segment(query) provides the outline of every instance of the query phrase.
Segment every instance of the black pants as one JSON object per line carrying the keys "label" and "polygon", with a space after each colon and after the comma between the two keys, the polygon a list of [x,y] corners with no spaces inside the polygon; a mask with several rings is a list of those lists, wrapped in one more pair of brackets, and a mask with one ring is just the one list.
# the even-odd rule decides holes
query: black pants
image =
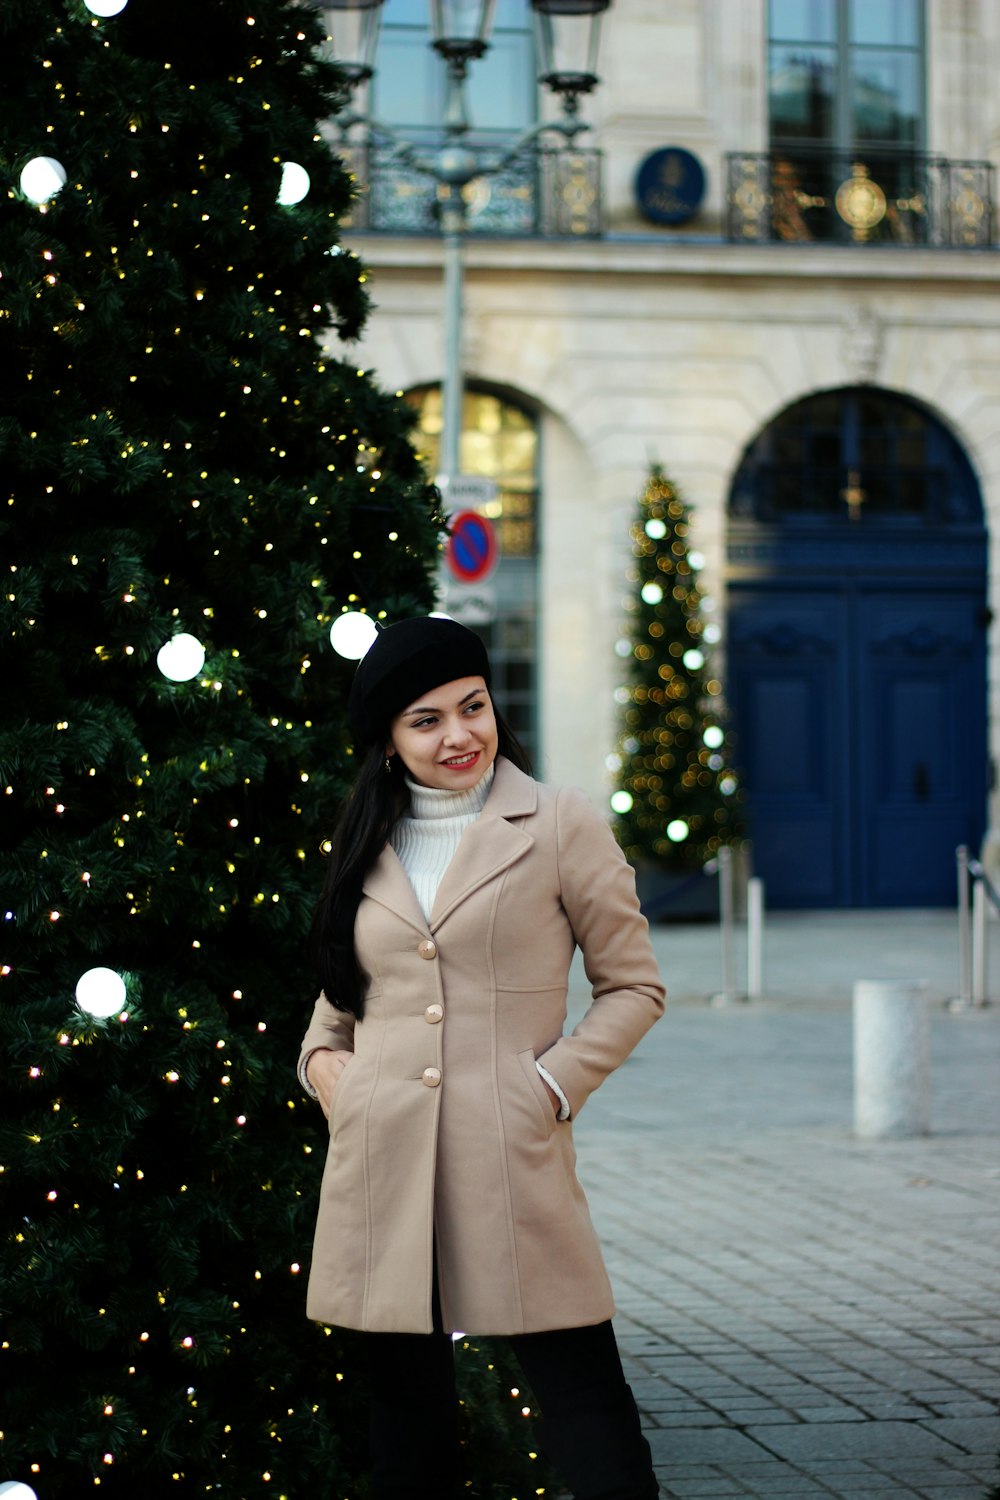
{"label": "black pants", "polygon": [[[632,1394],[625,1380],[610,1321],[595,1326],[516,1336],[509,1341],[539,1404],[542,1419],[535,1428],[538,1442],[577,1500],[657,1500],[658,1486]],[[372,1500],[452,1500],[458,1480],[458,1416],[451,1337],[440,1332],[428,1335],[372,1334],[365,1336],[371,1387]]]}

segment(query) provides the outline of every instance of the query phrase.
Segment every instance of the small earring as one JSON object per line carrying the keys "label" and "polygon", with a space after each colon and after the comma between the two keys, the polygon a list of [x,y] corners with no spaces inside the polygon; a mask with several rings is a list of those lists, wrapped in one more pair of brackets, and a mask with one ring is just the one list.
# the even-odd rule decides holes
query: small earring
{"label": "small earring", "polygon": [[390,774],[392,769],[391,759],[387,754],[384,761],[384,771],[386,774]]}

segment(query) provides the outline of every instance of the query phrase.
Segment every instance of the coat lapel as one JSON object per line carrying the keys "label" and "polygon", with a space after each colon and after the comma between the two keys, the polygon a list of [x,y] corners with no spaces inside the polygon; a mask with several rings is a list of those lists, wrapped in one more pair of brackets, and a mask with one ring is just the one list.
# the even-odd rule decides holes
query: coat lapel
{"label": "coat lapel", "polygon": [[436,931],[459,904],[526,854],[534,842],[532,836],[509,820],[533,813],[537,805],[537,790],[534,782],[506,760],[498,759],[494,781],[480,818],[466,829],[455,855],[445,873],[438,890],[431,916],[430,929]]}
{"label": "coat lapel", "polygon": [[[537,791],[534,781],[504,759],[498,759],[492,787],[480,818],[467,828],[438,889],[429,927],[434,932],[461,902],[524,855],[533,846],[533,838],[508,820],[533,813],[537,805]],[[364,894],[384,906],[421,933],[429,930],[410,880],[393,848],[387,844],[363,883]]]}
{"label": "coat lapel", "polygon": [[423,934],[427,932],[427,925],[412,885],[395,851],[387,843],[363,884],[363,893],[382,905]]}

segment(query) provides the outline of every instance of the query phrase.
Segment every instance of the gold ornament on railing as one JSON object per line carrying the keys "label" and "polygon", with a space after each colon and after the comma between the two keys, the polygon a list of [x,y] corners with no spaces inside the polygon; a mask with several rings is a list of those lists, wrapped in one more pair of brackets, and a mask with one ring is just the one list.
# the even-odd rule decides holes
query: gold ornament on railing
{"label": "gold ornament on railing", "polygon": [[886,196],[881,187],[870,178],[868,168],[857,161],[853,167],[852,176],[840,185],[835,196],[835,205],[840,216],[851,229],[854,241],[864,242],[885,216],[887,207]]}

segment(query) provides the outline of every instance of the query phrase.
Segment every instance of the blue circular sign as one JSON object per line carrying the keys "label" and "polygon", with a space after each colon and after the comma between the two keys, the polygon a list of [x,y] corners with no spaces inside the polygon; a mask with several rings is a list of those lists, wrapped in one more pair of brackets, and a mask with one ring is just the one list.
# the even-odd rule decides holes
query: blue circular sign
{"label": "blue circular sign", "polygon": [[705,188],[705,172],[698,158],[684,148],[666,147],[652,152],[641,162],[636,176],[635,191],[637,204],[644,217],[654,224],[677,225],[685,223],[696,214],[701,204]]}

